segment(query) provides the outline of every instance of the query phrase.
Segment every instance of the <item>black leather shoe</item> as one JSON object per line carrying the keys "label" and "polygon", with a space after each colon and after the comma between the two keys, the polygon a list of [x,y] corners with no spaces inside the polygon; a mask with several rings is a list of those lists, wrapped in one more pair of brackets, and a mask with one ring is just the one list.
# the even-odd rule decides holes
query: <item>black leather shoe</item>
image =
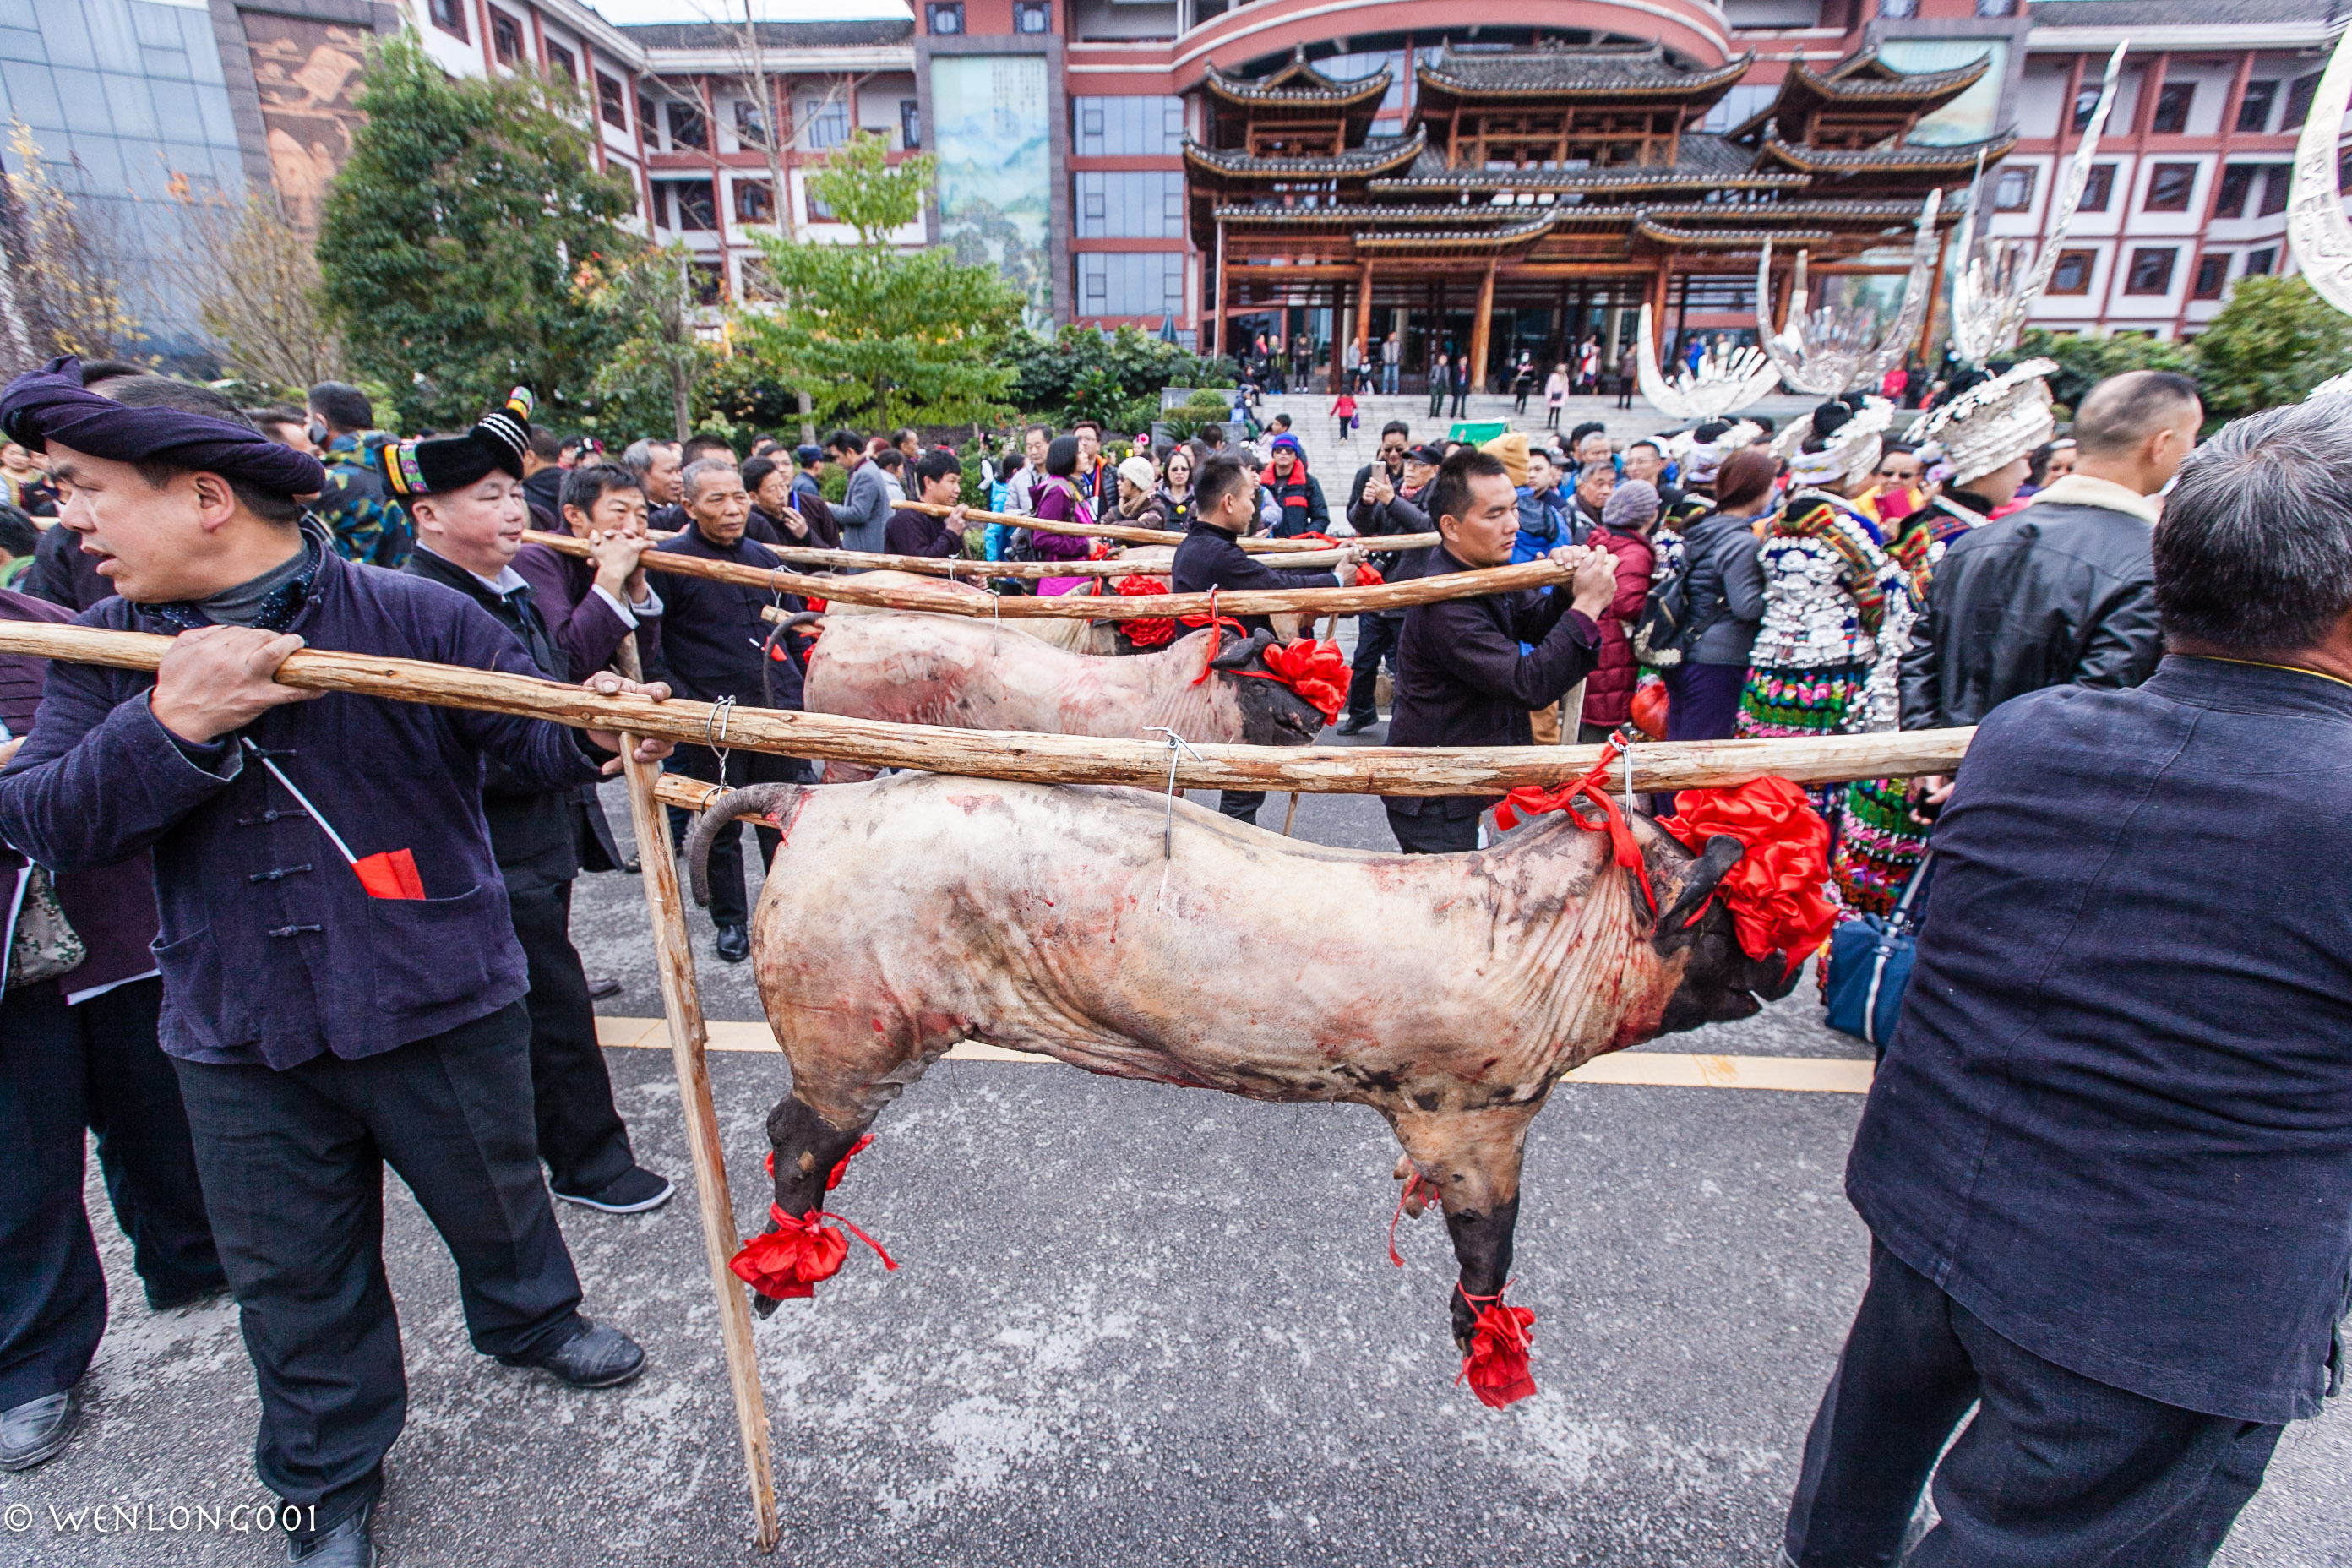
{"label": "black leather shoe", "polygon": [[372,1538],[373,1504],[315,1537],[306,1545],[289,1543],[289,1561],[310,1568],[373,1568],[377,1559]]}
{"label": "black leather shoe", "polygon": [[619,868],[623,872],[633,875],[642,874],[642,862],[638,856],[632,854],[623,859]]}
{"label": "black leather shoe", "polygon": [[503,1364],[543,1370],[572,1387],[590,1389],[610,1387],[631,1382],[642,1373],[646,1361],[642,1348],[627,1335],[610,1326],[595,1324],[583,1318],[583,1331],[552,1350],[528,1358],[499,1357]]}
{"label": "black leather shoe", "polygon": [[68,1446],[79,1415],[79,1400],[72,1389],[0,1410],[0,1470],[19,1471],[33,1468],[54,1458]]}
{"label": "black leather shoe", "polygon": [[740,963],[749,958],[751,948],[747,927],[740,924],[718,926],[715,950],[718,957],[727,963]]}
{"label": "black leather shoe", "polygon": [[1339,734],[1355,734],[1377,726],[1379,721],[1376,715],[1361,716],[1351,713],[1342,719],[1335,727]]}

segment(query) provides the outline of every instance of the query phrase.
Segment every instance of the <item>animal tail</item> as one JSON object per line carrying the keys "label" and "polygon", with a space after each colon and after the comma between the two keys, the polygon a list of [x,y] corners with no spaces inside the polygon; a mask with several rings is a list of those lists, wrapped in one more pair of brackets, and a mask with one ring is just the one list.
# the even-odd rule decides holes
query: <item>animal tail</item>
{"label": "animal tail", "polygon": [[790,805],[807,785],[780,783],[757,784],[721,793],[696,817],[685,842],[691,895],[697,907],[709,906],[708,859],[713,837],[724,825],[742,815],[761,816],[776,820],[784,807]]}

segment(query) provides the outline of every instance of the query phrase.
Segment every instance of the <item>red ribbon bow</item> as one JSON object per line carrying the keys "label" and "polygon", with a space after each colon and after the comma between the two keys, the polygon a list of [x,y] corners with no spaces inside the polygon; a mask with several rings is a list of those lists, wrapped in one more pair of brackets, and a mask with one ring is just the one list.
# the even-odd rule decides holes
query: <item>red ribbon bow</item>
{"label": "red ribbon bow", "polygon": [[[1383,584],[1385,580],[1380,570],[1364,562],[1357,566],[1352,585],[1361,587]],[[1292,536],[1298,539],[1318,541],[1335,548],[1343,548],[1351,543],[1362,543],[1361,538],[1347,541],[1339,540],[1322,531],[1309,531]]]}
{"label": "red ribbon bow", "polygon": [[1234,672],[1263,679],[1274,679],[1290,687],[1324,714],[1327,724],[1337,721],[1347,696],[1349,673],[1348,663],[1336,644],[1299,640],[1289,644],[1267,646],[1262,657],[1272,676],[1261,676],[1253,670]]}
{"label": "red ribbon bow", "polygon": [[[1645,862],[1627,820],[1614,797],[1608,791],[1606,781],[1610,767],[1623,753],[1623,746],[1615,735],[1604,746],[1601,759],[1588,773],[1567,785],[1548,789],[1537,785],[1513,788],[1494,810],[1497,826],[1507,831],[1518,826],[1522,816],[1563,810],[1587,831],[1606,831],[1610,837],[1614,864],[1633,873],[1653,917],[1660,908],[1647,876]],[[1587,819],[1573,805],[1580,796],[1599,806],[1600,819]]]}
{"label": "red ribbon bow", "polygon": [[1729,835],[1742,843],[1743,854],[1724,878],[1718,890],[1731,914],[1738,942],[1750,958],[1782,952],[1792,969],[1822,945],[1835,920],[1835,909],[1822,889],[1827,876],[1829,829],[1804,791],[1786,778],[1767,775],[1731,788],[1685,790],[1677,795],[1678,815],[1658,824],[1696,852],[1714,835]]}
{"label": "red ribbon bow", "polygon": [[[1130,644],[1139,648],[1161,647],[1172,640],[1177,630],[1174,618],[1137,618],[1125,622],[1122,628]],[[1140,575],[1131,575],[1118,580],[1115,585],[1118,594],[1126,597],[1169,593],[1168,585],[1158,579]]]}
{"label": "red ribbon bow", "polygon": [[1486,1406],[1499,1409],[1537,1392],[1528,1360],[1529,1338],[1536,1315],[1532,1310],[1504,1305],[1502,1289],[1490,1296],[1472,1297],[1457,1283],[1457,1289],[1476,1311],[1471,1348],[1464,1362],[1456,1384],[1466,1381],[1475,1395]]}
{"label": "red ribbon bow", "polygon": [[[729,1264],[731,1271],[763,1296],[777,1300],[803,1299],[813,1296],[813,1286],[836,1274],[845,1258],[848,1243],[841,1232],[822,1223],[831,1219],[874,1250],[889,1272],[898,1267],[881,1246],[845,1217],[816,1207],[799,1216],[786,1215],[778,1205],[772,1203],[771,1216],[777,1228],[745,1241]],[[863,1136],[835,1163],[826,1179],[827,1192],[840,1184],[852,1158],[873,1142],[871,1134]],[[772,1151],[765,1163],[769,1174],[773,1177],[774,1156]]]}

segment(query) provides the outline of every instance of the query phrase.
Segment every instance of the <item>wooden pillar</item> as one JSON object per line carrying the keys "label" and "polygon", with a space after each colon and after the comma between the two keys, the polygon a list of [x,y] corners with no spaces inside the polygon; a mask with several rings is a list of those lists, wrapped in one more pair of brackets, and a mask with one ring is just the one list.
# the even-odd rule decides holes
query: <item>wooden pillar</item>
{"label": "wooden pillar", "polygon": [[1213,334],[1210,353],[1212,357],[1230,352],[1226,341],[1226,311],[1227,284],[1226,274],[1227,232],[1225,220],[1221,217],[1216,222],[1213,307],[1212,310]]}
{"label": "wooden pillar", "polygon": [[1623,308],[1618,298],[1616,280],[1611,279],[1607,286],[1607,331],[1603,371],[1610,375],[1613,375],[1621,354],[1621,341]]}
{"label": "wooden pillar", "polygon": [[[1924,363],[1931,371],[1937,361],[1934,350],[1938,310],[1943,286],[1948,234],[1939,234],[1926,308],[1916,351]],[[1875,392],[1875,388],[1863,389]]]}
{"label": "wooden pillar", "polygon": [[1472,390],[1487,392],[1487,359],[1490,344],[1492,315],[1498,258],[1491,257],[1482,278],[1474,325],[1470,355],[1476,377]]}
{"label": "wooden pillar", "polygon": [[1372,306],[1372,270],[1370,261],[1367,258],[1362,263],[1356,285],[1354,335],[1359,363],[1372,368],[1377,385],[1379,374],[1370,357],[1370,317]]}

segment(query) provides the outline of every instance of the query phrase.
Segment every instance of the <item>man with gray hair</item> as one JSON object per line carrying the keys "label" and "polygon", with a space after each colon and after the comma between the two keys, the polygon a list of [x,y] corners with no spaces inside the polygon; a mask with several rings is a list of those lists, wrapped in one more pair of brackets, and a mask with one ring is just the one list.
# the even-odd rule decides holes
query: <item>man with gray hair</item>
{"label": "man with gray hair", "polygon": [[648,505],[648,529],[675,532],[686,525],[680,505],[681,493],[682,449],[678,442],[655,439],[640,439],[630,444],[622,454],[622,463],[637,477]]}
{"label": "man with gray hair", "polygon": [[[2151,679],[2132,689],[2069,682],[2014,698],[1985,714],[1934,838],[1937,870],[1901,1020],[1872,1087],[1846,1173],[1847,1194],[1872,1234],[1868,1288],[1811,1429],[1784,1536],[1785,1560],[1801,1567],[2208,1563],[2256,1489],[2285,1422],[2314,1416],[2342,1381],[2340,1325],[2352,1255],[2352,881],[2325,873],[2352,854],[2352,414],[2329,400],[2271,410],[2230,426],[2185,462],[2153,541],[2153,593],[2167,650]],[[1904,1558],[1904,1539],[1931,1471],[1940,1522]]]}
{"label": "man with gray hair", "polygon": [[[1928,605],[1915,626],[1900,675],[1902,728],[1923,729],[1974,724],[2002,701],[2050,685],[2132,686],[2148,678],[2160,656],[2149,549],[2158,510],[2151,498],[2168,483],[2195,442],[2204,415],[2192,380],[2169,372],[2133,372],[2103,382],[2084,400],[2074,426],[2081,457],[2075,471],[2037,493],[2026,507],[1993,521],[1975,521],[1951,539],[1930,581]],[[1959,416],[1935,434],[1970,472],[1953,475],[1959,492],[1943,498],[1965,508],[1973,483],[1990,499],[2015,491],[2032,453],[2049,438],[2048,395],[2036,376],[2012,374],[1953,400]]]}

